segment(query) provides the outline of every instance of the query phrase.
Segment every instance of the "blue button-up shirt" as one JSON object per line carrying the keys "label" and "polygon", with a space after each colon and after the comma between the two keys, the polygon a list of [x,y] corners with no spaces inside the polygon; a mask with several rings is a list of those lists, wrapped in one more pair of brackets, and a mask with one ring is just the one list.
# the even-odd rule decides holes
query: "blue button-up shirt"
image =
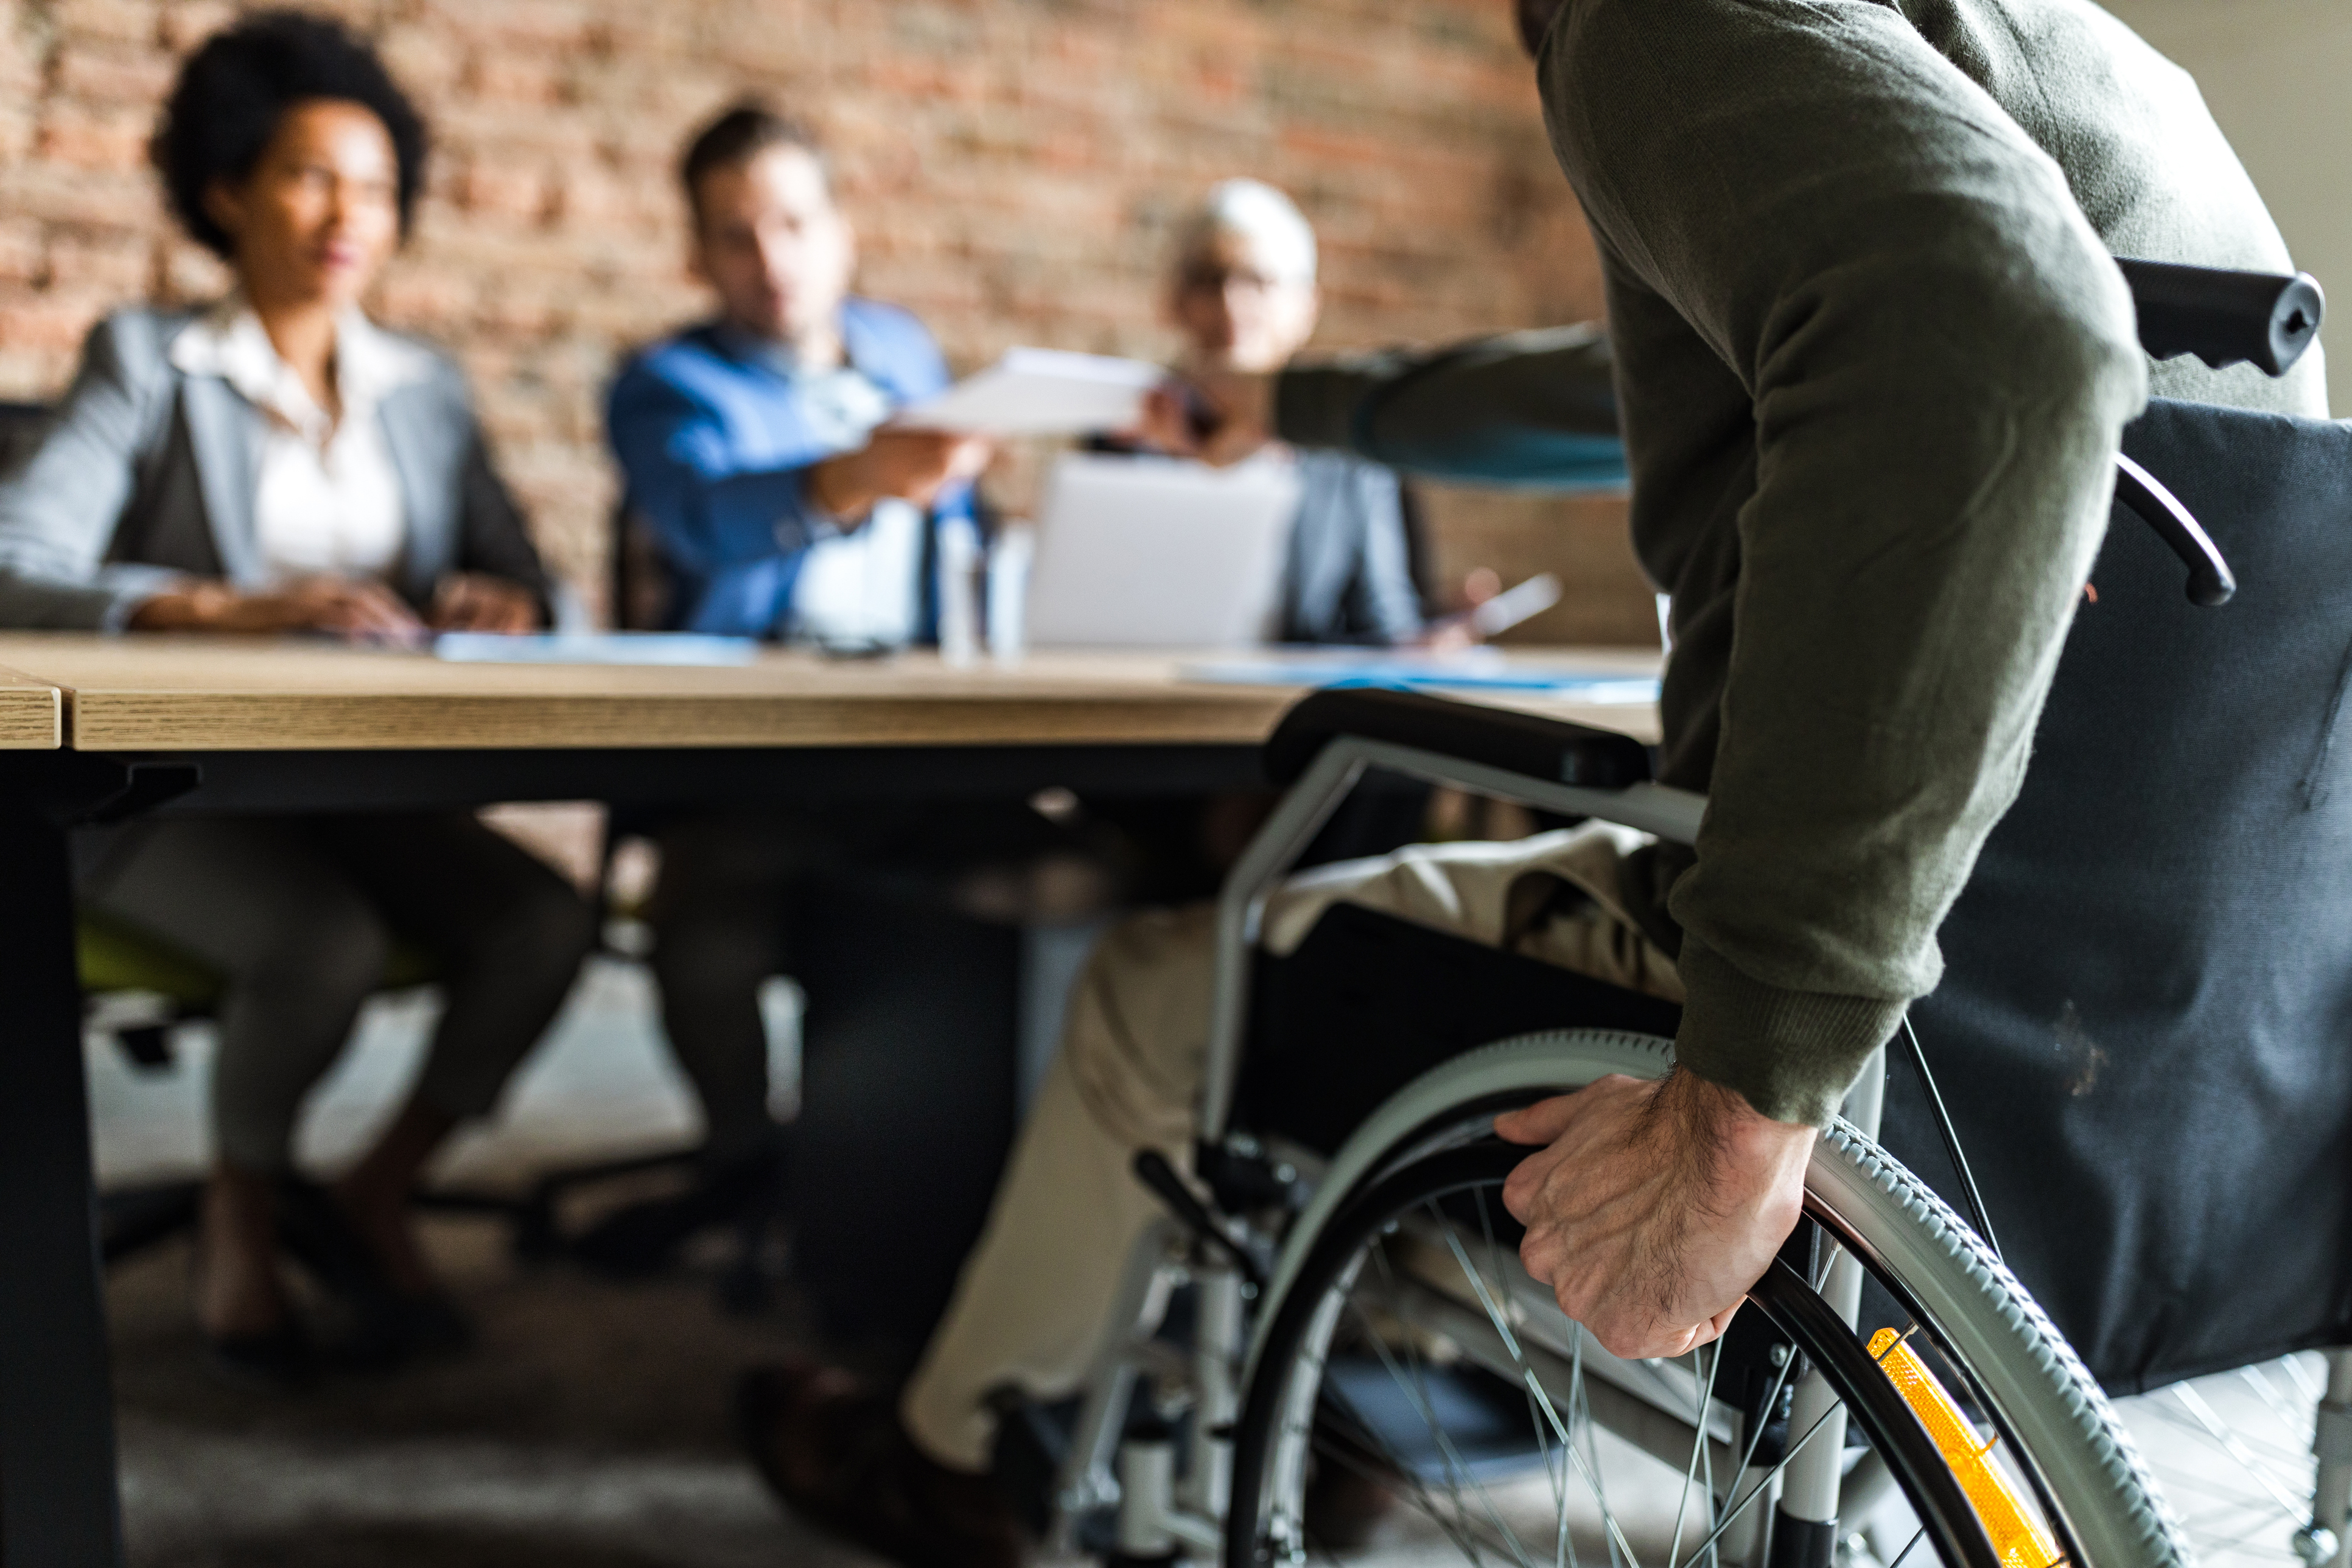
{"label": "blue button-up shirt", "polygon": [[[789,637],[795,584],[809,547],[834,534],[833,525],[803,493],[807,470],[818,461],[864,445],[873,425],[891,410],[944,388],[950,378],[935,342],[914,316],[890,306],[852,297],[843,306],[841,326],[848,370],[880,392],[880,398],[846,396],[842,377],[799,371],[782,350],[719,323],[694,327],[635,356],[614,384],[607,409],[609,439],[625,475],[627,506],[652,527],[675,584],[671,619],[679,629],[726,635]],[[931,527],[971,519],[970,487],[945,491],[931,513]],[[926,630],[935,622],[928,581],[912,584]]]}

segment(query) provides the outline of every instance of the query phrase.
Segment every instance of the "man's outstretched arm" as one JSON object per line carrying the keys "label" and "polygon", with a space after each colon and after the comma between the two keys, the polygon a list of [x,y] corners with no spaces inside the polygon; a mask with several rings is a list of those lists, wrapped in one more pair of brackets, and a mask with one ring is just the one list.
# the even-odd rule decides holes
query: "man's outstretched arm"
{"label": "man's outstretched arm", "polygon": [[[1192,377],[1187,393],[1197,407],[1166,393],[1154,400],[1142,432],[1155,446],[1222,463],[1239,459],[1276,438],[1301,447],[1341,449],[1419,477],[1529,489],[1573,489],[1622,486],[1628,478],[1618,421],[1610,336],[1595,324],[1583,324],[1491,335],[1433,351],[1386,350],[1298,364],[1276,374],[1207,374]],[[1215,427],[1204,437],[1192,426],[1202,413]]]}

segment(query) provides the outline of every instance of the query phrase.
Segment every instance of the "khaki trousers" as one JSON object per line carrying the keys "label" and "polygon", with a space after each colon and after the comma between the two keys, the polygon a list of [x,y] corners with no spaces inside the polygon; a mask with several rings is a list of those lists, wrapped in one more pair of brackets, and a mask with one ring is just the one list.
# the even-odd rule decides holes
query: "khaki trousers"
{"label": "khaki trousers", "polygon": [[[1043,1401],[1076,1394],[1108,1336],[1129,1329],[1106,1321],[1130,1253],[1161,1210],[1129,1172],[1134,1153],[1150,1146],[1188,1165],[1207,1045],[1215,910],[1206,904],[1134,916],[1106,934],[1072,995],[1062,1043],[949,1308],[902,1396],[901,1418],[919,1447],[940,1462],[970,1472],[988,1468],[996,1427],[990,1397],[1007,1388]],[[1293,880],[1269,902],[1264,944],[1278,955],[1295,950],[1330,904],[1345,900],[1677,1002],[1682,992],[1670,958],[1643,937],[1618,901],[1617,860],[1642,840],[1626,830],[1596,824],[1510,843],[1416,846],[1390,856],[1324,867]]]}

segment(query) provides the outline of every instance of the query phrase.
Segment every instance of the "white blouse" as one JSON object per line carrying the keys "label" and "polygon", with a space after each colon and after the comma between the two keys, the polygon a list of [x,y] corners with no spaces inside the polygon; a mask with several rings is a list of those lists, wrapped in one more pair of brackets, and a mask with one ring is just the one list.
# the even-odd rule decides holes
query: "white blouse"
{"label": "white blouse", "polygon": [[318,574],[383,578],[397,564],[407,533],[404,498],[376,412],[385,395],[430,374],[433,362],[423,351],[377,329],[354,309],[338,321],[333,366],[342,417],[332,422],[276,349],[256,312],[239,297],[233,297],[184,331],[171,345],[171,362],[185,374],[217,375],[264,415],[265,434],[257,458],[254,520],[260,555],[273,581]]}

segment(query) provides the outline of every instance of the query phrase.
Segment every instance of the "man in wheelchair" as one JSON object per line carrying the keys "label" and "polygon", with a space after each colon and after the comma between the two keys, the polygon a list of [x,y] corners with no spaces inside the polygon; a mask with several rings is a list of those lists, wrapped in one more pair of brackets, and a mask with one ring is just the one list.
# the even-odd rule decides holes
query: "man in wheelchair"
{"label": "man in wheelchair", "polygon": [[[1193,389],[1223,419],[1198,449],[1226,461],[1270,439],[1338,447],[1442,477],[1539,482],[1550,456],[1621,426],[1633,473],[1636,552],[1675,604],[1658,780],[1710,797],[1694,850],[1592,825],[1515,844],[1423,847],[1302,877],[1268,910],[1263,944],[1281,952],[1343,900],[1474,938],[1681,1005],[1676,1071],[1658,1083],[1615,1078],[1501,1119],[1504,1139],[1541,1146],[1505,1189],[1528,1268],[1607,1350],[1629,1358],[1678,1354],[1718,1336],[1796,1220],[1807,1154],[1861,1067],[1940,974],[1936,931],[2021,783],[2036,720],[2106,522],[2120,433],[2151,395],[2324,417],[2318,356],[2283,377],[2145,358],[2113,254],[2242,270],[2290,271],[2284,242],[2189,79],[2087,0],[1933,0],[1826,5],[1785,0],[1518,0],[1553,141],[1603,257],[1612,353],[1590,335],[1536,334],[1213,382]],[[747,1377],[739,1407],[762,1473],[794,1507],[908,1563],[1013,1563],[1020,1531],[984,1479],[1003,1393],[1065,1397],[1084,1375],[1129,1250],[1160,1208],[1129,1172],[1137,1150],[1189,1157],[1210,1011],[1211,911],[1143,913],[1109,934],[1081,981],[1062,1048],[946,1320],[895,1403],[840,1370],[803,1365]],[[1171,401],[1153,435],[1171,448],[1192,439]]]}

